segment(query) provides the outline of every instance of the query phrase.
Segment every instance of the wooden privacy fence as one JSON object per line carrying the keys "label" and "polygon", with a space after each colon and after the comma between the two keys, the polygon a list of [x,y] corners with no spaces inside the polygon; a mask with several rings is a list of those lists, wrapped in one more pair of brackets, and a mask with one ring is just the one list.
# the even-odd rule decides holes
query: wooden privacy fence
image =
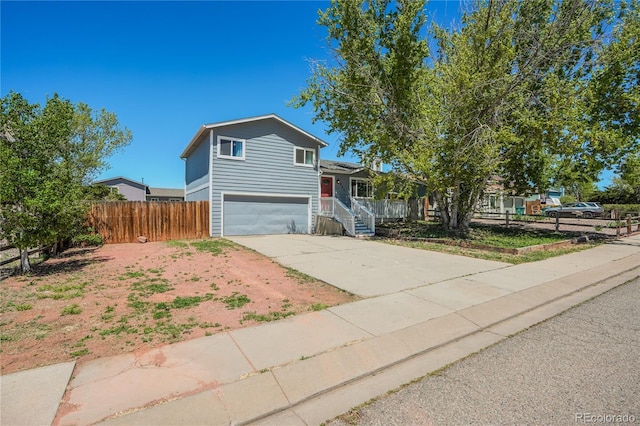
{"label": "wooden privacy fence", "polygon": [[209,201],[181,202],[153,202],[127,201],[125,202],[114,202],[94,203],[89,214],[89,224],[103,239],[105,243],[123,243],[136,242],[140,236],[146,237],[148,241],[163,241],[175,239],[187,239],[204,238],[209,236]]}

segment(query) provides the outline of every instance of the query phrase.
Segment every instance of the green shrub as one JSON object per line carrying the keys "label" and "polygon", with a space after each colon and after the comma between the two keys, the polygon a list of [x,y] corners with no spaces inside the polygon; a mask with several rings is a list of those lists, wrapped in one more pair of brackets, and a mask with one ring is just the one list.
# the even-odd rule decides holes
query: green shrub
{"label": "green shrub", "polygon": [[73,245],[78,247],[91,246],[89,247],[96,246],[100,246],[104,244],[102,237],[98,234],[92,233],[86,233],[79,235],[75,236],[72,240]]}
{"label": "green shrub", "polygon": [[610,212],[613,210],[618,210],[621,218],[625,218],[629,214],[632,216],[638,216],[640,213],[640,204],[604,204],[603,206],[605,213],[605,217],[609,217]]}

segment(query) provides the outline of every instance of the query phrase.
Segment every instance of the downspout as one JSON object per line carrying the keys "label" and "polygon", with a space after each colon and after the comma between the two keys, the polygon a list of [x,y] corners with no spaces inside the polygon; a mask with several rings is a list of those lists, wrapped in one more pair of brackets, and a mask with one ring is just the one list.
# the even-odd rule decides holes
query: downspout
{"label": "downspout", "polygon": [[209,195],[210,209],[209,232],[209,236],[213,238],[213,223],[214,219],[213,210],[213,153],[213,131],[214,130],[210,129],[209,140],[210,147],[209,154]]}
{"label": "downspout", "polygon": [[317,166],[316,164],[317,172],[317,188],[315,200],[315,204],[316,208],[314,213],[313,205],[314,201],[312,196],[312,205],[311,207],[312,211],[309,220],[310,221],[308,229],[310,233],[315,233],[315,226],[314,220],[316,216],[320,213],[320,208],[321,186],[322,172],[320,168],[320,156],[321,144],[316,148],[317,154]]}

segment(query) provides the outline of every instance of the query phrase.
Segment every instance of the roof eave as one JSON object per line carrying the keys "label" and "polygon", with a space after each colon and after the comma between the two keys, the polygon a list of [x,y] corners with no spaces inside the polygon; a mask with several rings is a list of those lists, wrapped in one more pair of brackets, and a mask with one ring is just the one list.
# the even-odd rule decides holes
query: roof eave
{"label": "roof eave", "polygon": [[180,156],[181,158],[185,158],[190,155],[198,140],[206,130],[213,129],[219,127],[241,124],[249,122],[263,120],[272,118],[300,133],[319,144],[321,148],[328,146],[328,143],[311,134],[289,122],[283,119],[274,113],[265,115],[233,120],[202,125]]}
{"label": "roof eave", "polygon": [[207,126],[206,125],[202,125],[191,140],[180,156],[180,158],[187,158],[191,153],[191,152],[195,146],[197,140],[201,137],[205,130],[207,130]]}

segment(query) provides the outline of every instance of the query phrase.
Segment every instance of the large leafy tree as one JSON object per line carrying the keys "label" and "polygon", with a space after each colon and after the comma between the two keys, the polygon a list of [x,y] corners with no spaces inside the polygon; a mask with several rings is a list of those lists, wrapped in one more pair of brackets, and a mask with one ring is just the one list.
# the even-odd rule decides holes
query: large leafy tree
{"label": "large leafy tree", "polygon": [[40,245],[52,245],[71,236],[80,229],[87,207],[84,187],[102,170],[108,166],[107,159],[112,153],[128,144],[131,139],[130,131],[120,126],[115,114],[103,110],[95,111],[83,103],[74,104],[56,95],[47,99],[45,106],[31,104],[20,94],[12,92],[2,98],[2,111],[0,127],[0,237],[21,250],[22,268],[25,273],[30,268],[26,249]]}
{"label": "large leafy tree", "polygon": [[640,152],[636,152],[636,153],[628,155],[619,167],[620,179],[622,185],[626,185],[633,193],[633,203],[640,203]]}
{"label": "large leafy tree", "polygon": [[307,87],[293,99],[293,106],[313,105],[316,120],[328,122],[329,131],[341,134],[341,153],[352,151],[367,161],[380,159],[411,180],[425,184],[434,193],[444,226],[465,231],[488,181],[495,175],[502,176],[509,189],[520,193],[546,187],[569,176],[575,181],[592,182],[603,167],[611,167],[638,146],[639,105],[638,88],[639,45],[638,0],[618,1],[577,0],[475,1],[457,28],[446,28],[430,23],[428,35],[424,0],[333,0],[329,9],[320,13],[319,24],[326,27],[334,61],[316,63]]}

